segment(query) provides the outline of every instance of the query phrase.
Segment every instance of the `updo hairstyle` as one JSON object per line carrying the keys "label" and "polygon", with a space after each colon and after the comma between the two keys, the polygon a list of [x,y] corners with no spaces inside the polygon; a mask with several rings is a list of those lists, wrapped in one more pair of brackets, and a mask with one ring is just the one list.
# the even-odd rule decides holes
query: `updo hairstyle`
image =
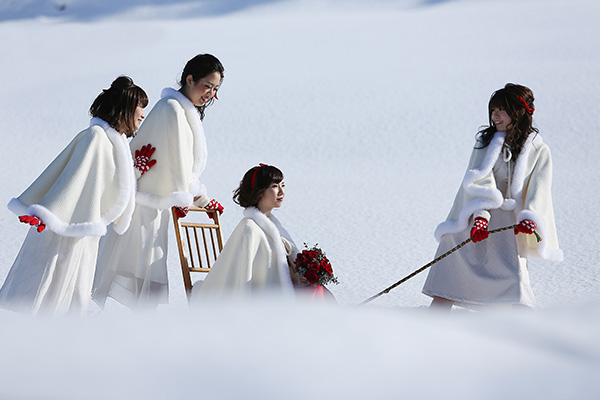
{"label": "updo hairstyle", "polygon": [[97,97],[91,106],[89,111],[91,116],[100,118],[107,122],[112,128],[119,130],[124,124],[125,128],[125,133],[127,137],[131,137],[135,134],[134,119],[135,110],[139,105],[143,108],[147,106],[148,102],[148,97],[144,90],[135,84],[131,78],[127,76],[121,76],[114,80],[109,89],[104,89]]}

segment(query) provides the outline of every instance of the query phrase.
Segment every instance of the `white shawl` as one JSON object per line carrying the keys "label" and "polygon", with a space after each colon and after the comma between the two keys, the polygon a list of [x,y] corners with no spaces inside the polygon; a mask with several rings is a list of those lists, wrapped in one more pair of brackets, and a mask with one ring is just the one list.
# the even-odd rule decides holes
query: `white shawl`
{"label": "white shawl", "polygon": [[161,95],[161,99],[153,108],[142,124],[136,136],[131,143],[132,154],[148,143],[157,148],[152,158],[158,162],[138,180],[137,202],[152,208],[161,209],[166,209],[172,206],[187,206],[192,204],[194,197],[206,194],[206,188],[200,182],[200,177],[206,166],[207,154],[206,142],[202,124],[198,110],[188,98],[178,91],[171,88],[165,88]]}
{"label": "white shawl", "polygon": [[[286,253],[282,240],[282,236],[293,244],[293,240],[274,215],[267,216],[254,207],[245,208],[244,216],[232,234],[203,283],[194,285],[193,297],[200,297],[204,295],[235,296],[254,295],[275,292],[290,297],[294,295]],[[296,254],[298,249],[294,244]]]}
{"label": "white shawl", "polygon": [[515,166],[510,187],[511,198],[504,199],[502,193],[497,188],[493,172],[493,168],[502,150],[505,138],[505,132],[497,132],[487,148],[473,150],[467,171],[446,221],[438,225],[435,231],[435,237],[439,241],[443,235],[461,232],[468,228],[471,216],[484,210],[501,209],[514,211],[517,222],[527,218],[536,224],[536,229],[542,238],[541,243],[536,241],[534,235],[527,235],[528,254],[553,261],[562,261],[563,254],[558,245],[551,194],[552,166],[550,151],[540,135],[533,134],[529,136],[520,153]]}
{"label": "white shawl", "polygon": [[63,236],[73,237],[105,235],[108,224],[114,222],[113,229],[121,235],[129,226],[135,205],[136,181],[127,138],[112,128],[102,119],[92,118],[89,128],[79,133],[31,185],[17,198],[12,198],[7,207],[17,215],[34,215],[41,219],[51,231]]}

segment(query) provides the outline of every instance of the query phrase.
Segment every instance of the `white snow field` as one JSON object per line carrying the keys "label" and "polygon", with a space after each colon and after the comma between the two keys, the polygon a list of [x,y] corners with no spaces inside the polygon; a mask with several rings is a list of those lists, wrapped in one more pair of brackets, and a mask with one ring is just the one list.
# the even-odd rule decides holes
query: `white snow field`
{"label": "white snow field", "polygon": [[[187,309],[174,237],[169,255],[170,303],[154,313],[133,314],[113,301],[103,312],[93,304],[84,318],[32,318],[0,310],[0,399],[403,399],[600,399],[600,287],[598,234],[600,82],[600,2],[593,0],[153,0],[0,0],[0,159],[3,163],[0,188],[4,204],[21,193],[89,120],[87,112],[95,96],[120,74],[130,75],[150,96],[149,112],[164,87],[175,86],[184,63],[198,53],[210,52],[220,58],[227,72],[216,103],[209,109],[204,123],[210,154],[204,179],[210,195],[225,205],[224,230],[227,238],[243,214],[230,198],[245,170],[261,162],[278,166],[286,176],[287,197],[277,216],[298,243],[317,244],[327,252],[341,284],[330,288],[340,303],[335,306],[272,302],[208,304],[200,309]],[[566,258],[562,263],[530,261],[530,275],[539,308],[528,312],[505,310],[474,312],[457,309],[444,317],[426,311],[430,298],[420,293],[427,271],[363,307],[359,303],[432,260],[437,245],[432,231],[446,216],[465,169],[477,129],[487,123],[487,103],[492,92],[510,81],[531,87],[536,97],[535,123],[552,151],[554,166],[554,201],[559,239]],[[7,208],[0,208],[0,283],[5,278],[28,230]]]}

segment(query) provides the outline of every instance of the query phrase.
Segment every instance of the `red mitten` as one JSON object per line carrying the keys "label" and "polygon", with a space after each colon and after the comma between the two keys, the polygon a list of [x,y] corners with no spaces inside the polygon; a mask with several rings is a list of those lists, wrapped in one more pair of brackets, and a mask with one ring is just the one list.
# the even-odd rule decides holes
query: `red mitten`
{"label": "red mitten", "polygon": [[175,213],[178,218],[182,218],[186,217],[186,216],[189,211],[189,207],[179,207],[175,206]]}
{"label": "red mitten", "polygon": [[134,163],[134,167],[140,171],[142,175],[146,172],[153,166],[156,164],[156,160],[151,159],[152,156],[156,149],[150,145],[152,144],[147,144],[140,149],[135,151]]}
{"label": "red mitten", "polygon": [[38,218],[34,216],[31,216],[26,215],[22,216],[19,216],[19,218],[20,222],[29,224],[29,225],[37,227],[37,232],[40,233],[45,229],[46,225]]}
{"label": "red mitten", "polygon": [[213,199],[207,204],[208,205],[204,208],[211,210],[216,210],[220,213],[218,214],[222,214],[224,210],[224,208],[217,200]]}
{"label": "red mitten", "polygon": [[[218,211],[219,215],[223,214],[224,208],[219,202],[214,199],[212,199],[206,206],[205,208],[210,210],[214,210]],[[213,214],[214,213],[207,213],[209,217],[213,219],[213,220],[217,220],[216,219]]]}
{"label": "red mitten", "polygon": [[516,236],[518,233],[533,234],[535,230],[536,226],[534,222],[530,220],[526,219],[524,219],[519,222],[519,224],[514,228],[514,232]]}
{"label": "red mitten", "polygon": [[484,218],[478,217],[475,218],[473,226],[470,232],[470,237],[474,243],[481,241],[489,237],[488,228],[488,221]]}

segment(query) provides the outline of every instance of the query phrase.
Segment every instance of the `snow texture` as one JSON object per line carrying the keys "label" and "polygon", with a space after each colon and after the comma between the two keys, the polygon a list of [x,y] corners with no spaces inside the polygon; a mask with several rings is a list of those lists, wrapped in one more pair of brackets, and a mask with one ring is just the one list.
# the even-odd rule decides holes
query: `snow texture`
{"label": "snow texture", "polygon": [[[28,318],[0,310],[1,399],[156,399],[194,397],[206,399],[256,398],[267,399],[333,398],[592,399],[600,397],[600,286],[598,238],[598,122],[600,115],[600,24],[600,2],[593,0],[201,0],[0,0],[0,111],[1,158],[5,163],[0,186],[5,203],[21,193],[78,132],[88,126],[90,102],[120,74],[129,75],[149,93],[151,109],[165,86],[176,87],[184,63],[197,53],[211,52],[223,62],[226,70],[218,101],[208,109],[204,124],[210,156],[203,178],[210,195],[223,203],[226,238],[243,214],[230,198],[244,172],[261,162],[278,166],[285,174],[287,198],[276,214],[298,244],[317,244],[326,251],[342,284],[331,287],[339,306],[267,303],[214,305],[188,310],[172,231],[169,257],[170,303],[153,314],[134,314],[115,303],[82,319]],[[487,103],[492,92],[510,81],[531,87],[536,97],[535,123],[552,151],[554,166],[553,193],[559,239],[566,258],[562,263],[530,261],[530,274],[539,309],[531,312],[472,312],[459,309],[443,317],[427,312],[430,299],[421,293],[426,271],[364,307],[356,305],[432,260],[437,245],[432,232],[446,216],[464,172],[478,127],[487,123]],[[5,207],[0,210],[0,281],[7,275],[28,229]]]}

